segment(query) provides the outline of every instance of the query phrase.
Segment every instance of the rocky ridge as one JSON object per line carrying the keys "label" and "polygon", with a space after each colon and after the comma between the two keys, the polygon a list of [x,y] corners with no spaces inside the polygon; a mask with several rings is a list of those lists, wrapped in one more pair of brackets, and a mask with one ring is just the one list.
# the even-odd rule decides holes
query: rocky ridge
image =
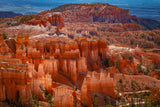
{"label": "rocky ridge", "polygon": [[131,23],[135,24],[140,25],[142,29],[147,30],[159,29],[160,27],[160,23],[159,21],[151,20],[152,19],[137,18],[136,16],[132,15],[129,14],[129,10],[125,9],[118,8],[117,6],[110,5],[106,3],[87,3],[85,4],[66,4],[50,10],[51,11],[47,11],[40,13],[40,15],[45,13],[52,12],[62,12],[62,13],[64,17],[64,21],[69,22],[98,22],[115,23]]}

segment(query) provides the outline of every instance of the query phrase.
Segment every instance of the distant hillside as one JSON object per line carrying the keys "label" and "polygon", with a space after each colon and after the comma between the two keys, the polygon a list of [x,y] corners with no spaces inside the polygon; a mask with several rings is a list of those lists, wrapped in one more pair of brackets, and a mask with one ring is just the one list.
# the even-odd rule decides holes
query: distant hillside
{"label": "distant hillside", "polygon": [[12,18],[16,16],[23,15],[21,14],[8,11],[0,11],[0,18]]}
{"label": "distant hillside", "polygon": [[68,4],[62,5],[56,8],[50,10],[50,11],[43,12],[41,13],[52,12],[62,12],[64,16],[64,21],[69,22],[99,22],[116,23],[132,23],[140,25],[143,30],[147,30],[160,29],[160,22],[158,21],[153,20],[149,19],[139,18],[133,15],[131,15],[129,14],[129,10],[125,9],[119,8],[116,6],[110,5],[106,3],[87,3],[83,4]]}
{"label": "distant hillside", "polygon": [[142,29],[147,30],[160,29],[160,21],[150,19],[146,18],[140,18],[140,21],[134,23],[140,24],[142,27]]}
{"label": "distant hillside", "polygon": [[[46,11],[44,11],[36,15],[31,15],[34,17],[30,17],[29,15],[20,16],[13,18],[11,18],[15,21],[17,21],[17,23],[13,25],[18,25],[24,23],[30,24],[30,21],[33,21],[31,22],[42,24],[44,20],[46,20],[49,14],[52,13],[57,12],[61,12],[63,17],[63,21],[66,22],[85,22],[90,23],[95,22],[110,23],[114,23],[131,24],[135,24],[141,27],[142,30],[149,30],[160,29],[160,21],[152,20],[153,19],[138,18],[137,16],[129,14],[129,10],[127,9],[118,8],[117,6],[114,6],[107,3],[86,3],[82,4],[68,4],[62,5],[53,9]],[[0,13],[0,17],[7,17],[7,12],[5,13],[6,15],[1,15],[1,11]],[[7,19],[3,20],[2,18],[0,21],[0,23],[4,23]],[[14,17],[13,11],[12,13],[8,13],[10,16]],[[19,13],[18,15],[20,15]],[[8,20],[10,20],[9,18]]]}

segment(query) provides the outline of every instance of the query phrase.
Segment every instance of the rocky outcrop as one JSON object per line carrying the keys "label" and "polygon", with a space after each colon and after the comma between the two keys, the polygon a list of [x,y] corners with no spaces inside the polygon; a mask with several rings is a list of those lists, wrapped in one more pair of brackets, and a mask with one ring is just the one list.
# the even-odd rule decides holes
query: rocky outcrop
{"label": "rocky outcrop", "polygon": [[[97,3],[89,4],[85,3],[87,4],[67,4],[56,8],[51,10],[51,12],[63,12],[64,20],[64,21],[69,22],[100,22],[117,23],[126,23],[130,22],[131,17],[132,18],[137,18],[134,16],[129,15],[129,10],[121,9],[115,6],[110,5],[106,3]],[[70,11],[73,10],[75,11]],[[61,8],[62,7],[64,8]]]}
{"label": "rocky outcrop", "polygon": [[123,26],[125,31],[136,31],[141,30],[140,26],[135,24],[124,24]]}
{"label": "rocky outcrop", "polygon": [[55,93],[55,106],[58,107],[62,106],[73,107],[73,96],[72,95],[73,89],[70,87],[64,85],[59,87],[53,88],[53,89]]}
{"label": "rocky outcrop", "polygon": [[3,40],[4,39],[0,39],[3,41],[0,42],[0,54],[2,55],[6,55],[12,53],[14,52],[9,48],[7,43],[4,41]]}
{"label": "rocky outcrop", "polygon": [[[67,37],[51,36],[39,38],[29,38],[27,34],[23,39],[22,35],[18,35],[16,40],[12,40],[7,42],[1,38],[0,47],[0,101],[4,101],[7,99],[10,101],[17,102],[17,99],[22,98],[24,105],[28,98],[34,96],[37,92],[38,99],[46,101],[45,95],[42,90],[46,90],[46,92],[51,94],[54,98],[54,102],[55,106],[65,106],[72,107],[76,101],[80,104],[85,105],[92,106],[92,96],[94,92],[97,92],[102,101],[104,97],[108,96],[111,98],[116,99],[118,95],[115,91],[114,87],[118,78],[122,78],[118,76],[117,77],[117,73],[128,74],[139,74],[138,70],[136,69],[136,65],[140,62],[145,63],[147,59],[141,60],[142,57],[147,57],[149,60],[149,64],[152,63],[158,65],[160,61],[158,58],[159,55],[155,56],[154,54],[146,56],[137,45],[137,48],[130,50],[125,48],[121,48],[114,46],[113,47],[119,49],[119,52],[115,50],[110,51],[106,43],[106,40],[102,40],[97,38],[86,38],[82,37],[71,39]],[[123,49],[126,50],[123,53]],[[101,102],[104,104],[104,101]]]}
{"label": "rocky outcrop", "polygon": [[[52,89],[54,87],[52,83],[54,81],[65,84],[71,86],[78,85],[79,88],[82,84],[82,82],[79,82],[79,75],[84,75],[81,79],[82,81],[89,68],[95,69],[95,67],[91,68],[95,65],[97,70],[100,66],[100,62],[101,58],[106,58],[108,50],[106,43],[106,41],[100,40],[88,40],[86,39],[65,41],[43,39],[42,41],[33,39],[34,40],[29,40],[28,35],[25,35],[25,38],[22,37],[22,35],[18,35],[16,41],[8,41],[7,44],[2,39],[1,44],[2,56],[4,55],[3,50],[8,48],[7,52],[11,54],[11,55],[6,56],[7,58],[0,57],[4,62],[0,63],[0,67],[3,68],[0,72],[0,86],[2,87],[0,91],[2,93],[0,97],[1,101],[8,99],[17,102],[17,100],[20,96],[23,100],[25,104],[27,99],[27,98],[37,93],[39,99],[43,99],[41,88],[45,89],[55,95],[56,100],[55,104],[59,104],[59,97],[62,101],[60,104],[63,105],[68,104],[69,107],[74,103],[68,103],[68,98],[73,102],[73,98],[72,94],[66,94],[67,90],[62,91],[62,95],[58,95],[59,91],[54,90],[54,93]],[[65,95],[65,96],[62,100],[60,96]],[[14,61],[13,59],[19,59],[19,61],[17,60]],[[9,62],[13,60],[13,63]],[[13,44],[13,46],[10,45]],[[15,53],[12,52],[15,51]],[[3,85],[2,83],[3,80]],[[56,88],[59,89],[61,88]]]}
{"label": "rocky outcrop", "polygon": [[[113,78],[110,77],[110,74],[107,74],[102,71],[100,73],[92,72],[88,72],[87,76],[86,77],[83,82],[82,87],[84,91],[87,91],[85,90],[95,92],[105,93],[110,96],[114,98],[116,97],[116,93],[114,91],[114,83]],[[84,93],[86,92],[82,92],[82,93],[86,94]]]}
{"label": "rocky outcrop", "polygon": [[[0,97],[0,101],[5,101],[6,99],[5,90],[5,86],[4,85],[0,85],[0,94],[1,92]],[[1,84],[2,84],[2,83],[1,82]]]}
{"label": "rocky outcrop", "polygon": [[31,20],[27,22],[25,22],[25,24],[30,25],[38,25],[42,26],[42,25],[46,27],[49,23],[51,25],[54,26],[60,26],[60,24],[62,28],[64,26],[63,22],[64,24],[62,15],[58,13],[59,14],[55,13],[51,13],[53,14],[46,14],[47,17],[38,17],[38,16],[34,19]]}
{"label": "rocky outcrop", "polygon": [[[138,24],[131,29],[131,30],[136,29],[139,29],[139,26],[137,25],[140,25],[141,27],[141,29],[147,30],[159,29],[160,27],[160,22],[159,22],[155,20],[139,18],[135,17],[137,16],[131,15],[129,14],[129,10],[125,9],[118,8],[117,6],[110,5],[106,3],[87,3],[83,4],[66,4],[53,9],[49,11],[47,11],[48,13],[51,12],[62,12],[64,18],[64,22],[99,22],[116,23],[127,23]],[[130,30],[128,27],[127,30]],[[135,27],[137,26],[137,28],[135,28]],[[129,27],[131,27],[130,25]]]}

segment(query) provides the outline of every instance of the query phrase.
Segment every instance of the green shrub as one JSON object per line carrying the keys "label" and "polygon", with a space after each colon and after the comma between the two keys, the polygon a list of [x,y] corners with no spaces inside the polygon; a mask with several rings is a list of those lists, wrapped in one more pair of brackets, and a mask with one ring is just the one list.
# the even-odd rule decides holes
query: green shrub
{"label": "green shrub", "polygon": [[141,72],[141,64],[138,64],[136,67],[137,71],[140,72]]}
{"label": "green shrub", "polygon": [[152,69],[153,72],[156,68],[156,64],[153,64]]}
{"label": "green shrub", "polygon": [[117,81],[120,83],[122,83],[122,78],[121,78]]}
{"label": "green shrub", "polygon": [[98,107],[97,104],[97,97],[98,97],[97,93],[94,93],[92,100],[93,107]]}
{"label": "green shrub", "polygon": [[115,62],[115,66],[118,70],[119,62],[117,59]]}
{"label": "green shrub", "polygon": [[21,46],[21,50],[25,49],[24,48],[22,44]]}
{"label": "green shrub", "polygon": [[4,68],[6,68],[6,65],[1,66]]}
{"label": "green shrub", "polygon": [[8,39],[7,34],[3,33],[4,34],[0,34],[0,36],[3,36],[4,40],[7,39]]}
{"label": "green shrub", "polygon": [[16,35],[14,33],[13,38],[16,38]]}
{"label": "green shrub", "polygon": [[149,72],[149,66],[147,66],[146,69],[147,72]]}

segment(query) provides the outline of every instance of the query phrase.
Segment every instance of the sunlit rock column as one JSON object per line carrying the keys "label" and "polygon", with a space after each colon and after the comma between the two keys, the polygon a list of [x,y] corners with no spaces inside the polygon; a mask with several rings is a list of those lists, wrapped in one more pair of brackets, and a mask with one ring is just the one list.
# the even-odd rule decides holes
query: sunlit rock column
{"label": "sunlit rock column", "polygon": [[87,62],[85,57],[80,57],[82,58],[77,59],[77,72],[79,73],[83,72],[87,72],[88,71],[87,68]]}
{"label": "sunlit rock column", "polygon": [[72,59],[68,61],[68,71],[73,82],[74,83],[78,82],[77,81],[77,73],[76,69],[77,71],[76,64],[76,60],[72,60]]}

